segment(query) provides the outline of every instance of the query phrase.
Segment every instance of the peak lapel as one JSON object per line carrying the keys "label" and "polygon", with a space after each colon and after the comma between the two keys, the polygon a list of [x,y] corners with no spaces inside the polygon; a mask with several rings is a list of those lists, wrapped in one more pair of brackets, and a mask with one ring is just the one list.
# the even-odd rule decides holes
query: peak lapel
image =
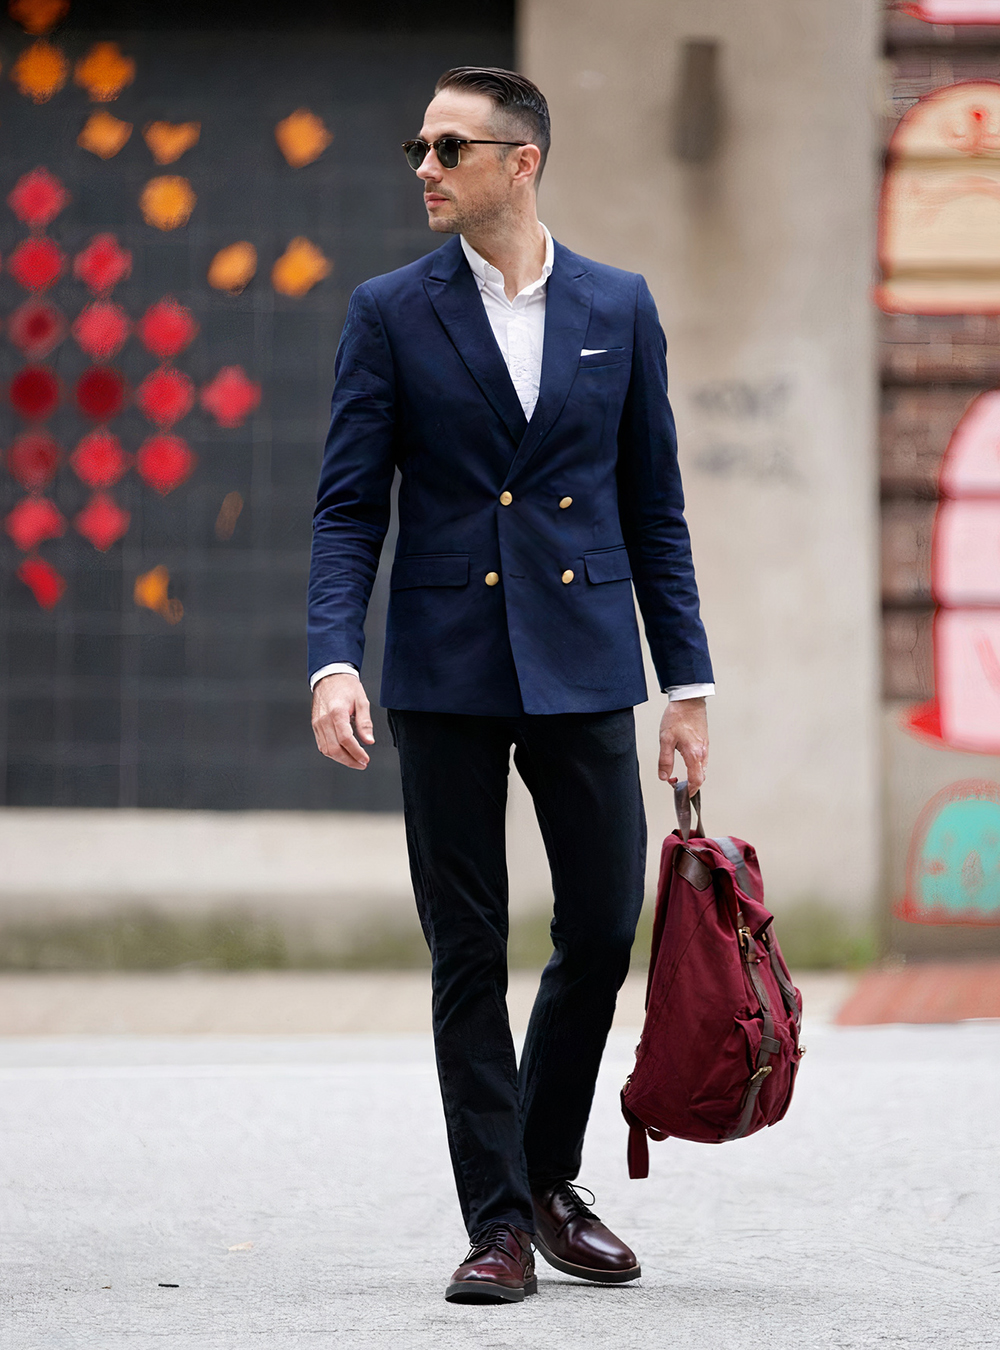
{"label": "peak lapel", "polygon": [[485,396],[503,421],[515,443],[522,441],[527,423],[501,352],[491,329],[474,276],[465,259],[459,240],[455,238],[437,251],[440,258],[423,284],[429,299],[458,353]]}
{"label": "peak lapel", "polygon": [[557,243],[553,268],[546,287],[546,307],[542,365],[538,401],[510,468],[506,481],[511,481],[540,446],[562,410],[577,372],[589,322],[593,296],[593,275],[586,270],[584,262]]}

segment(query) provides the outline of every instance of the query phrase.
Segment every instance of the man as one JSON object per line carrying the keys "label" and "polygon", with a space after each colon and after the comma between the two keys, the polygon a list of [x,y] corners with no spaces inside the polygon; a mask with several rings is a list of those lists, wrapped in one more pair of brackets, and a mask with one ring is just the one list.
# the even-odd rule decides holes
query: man
{"label": "man", "polygon": [[[600,1222],[574,1188],[597,1073],[643,900],[645,829],[635,748],[633,706],[647,698],[633,596],[635,586],[660,684],[670,697],[660,728],[660,779],[672,777],[675,750],[684,757],[692,790],[703,781],[707,749],[706,699],[712,675],[694,578],[666,382],[665,341],[644,279],[579,257],[553,241],[536,215],[536,189],[549,144],[549,112],[541,92],[526,78],[504,70],[460,68],[441,76],[419,137],[403,147],[422,184],[430,229],[454,237],[428,257],[357,288],[343,329],[315,522],[309,622],[314,731],[320,751],[345,766],[364,770],[373,738],[369,704],[360,681],[365,613],[390,515],[390,487],[399,469],[399,538],[392,574],[381,697],[400,756],[408,850],[419,915],[433,958],[433,1022],[439,1075],[455,1177],[472,1247],[445,1291],[453,1301],[517,1301],[536,1290],[532,1244],[558,1269],[591,1280],[620,1283],[641,1274],[635,1254]],[[543,974],[518,1070],[506,1010],[507,883],[504,820],[510,750],[532,795],[554,878],[553,955]]]}

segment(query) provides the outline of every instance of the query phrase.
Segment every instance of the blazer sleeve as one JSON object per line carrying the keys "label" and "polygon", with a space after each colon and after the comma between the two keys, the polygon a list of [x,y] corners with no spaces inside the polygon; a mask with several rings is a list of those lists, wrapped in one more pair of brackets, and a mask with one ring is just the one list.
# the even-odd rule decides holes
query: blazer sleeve
{"label": "blazer sleeve", "polygon": [[643,277],[638,280],[631,379],[619,429],[618,448],[618,480],[619,512],[641,614],[661,690],[672,686],[712,682],[713,676],[706,635],[702,624],[678,462],[676,432],[667,389],[666,342],[651,293]]}
{"label": "blazer sleeve", "polygon": [[395,383],[391,353],[377,304],[366,283],[356,290],[351,299],[336,358],[329,433],[326,440],[313,523],[313,538],[308,598],[308,661],[310,674],[330,663],[349,662],[361,669],[365,642],[364,621],[384,539],[389,525],[394,464],[394,425]]}

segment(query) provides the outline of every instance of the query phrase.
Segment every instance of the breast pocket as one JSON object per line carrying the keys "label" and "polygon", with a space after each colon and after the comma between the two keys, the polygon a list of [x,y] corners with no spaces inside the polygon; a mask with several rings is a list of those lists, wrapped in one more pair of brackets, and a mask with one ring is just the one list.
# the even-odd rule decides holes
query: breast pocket
{"label": "breast pocket", "polygon": [[624,364],[631,361],[631,348],[610,348],[604,351],[595,351],[580,358],[579,368],[581,372],[593,369]]}
{"label": "breast pocket", "polygon": [[627,549],[623,546],[584,553],[584,561],[588,580],[595,584],[631,579],[632,574]]}
{"label": "breast pocket", "polygon": [[390,589],[394,591],[424,587],[460,587],[468,584],[469,572],[469,556],[452,554],[398,556],[393,563],[390,580]]}

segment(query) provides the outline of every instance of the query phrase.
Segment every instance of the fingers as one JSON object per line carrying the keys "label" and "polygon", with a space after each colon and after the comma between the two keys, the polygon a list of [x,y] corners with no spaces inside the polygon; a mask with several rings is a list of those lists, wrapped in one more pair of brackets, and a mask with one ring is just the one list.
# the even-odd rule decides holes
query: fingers
{"label": "fingers", "polygon": [[374,732],[369,702],[362,688],[355,701],[354,724],[358,737],[367,744],[374,744]]}
{"label": "fingers", "polygon": [[670,781],[673,770],[676,743],[674,739],[661,734],[660,745],[660,751],[658,769],[658,776],[661,781]]}
{"label": "fingers", "polygon": [[699,741],[685,747],[681,747],[681,753],[684,760],[688,776],[689,791],[692,795],[699,790],[705,781],[706,777],[708,753],[708,747],[705,742]]}
{"label": "fingers", "polygon": [[318,684],[314,693],[312,725],[318,749],[325,756],[346,767],[362,770],[368,765],[370,757],[357,738],[355,732],[369,745],[375,742],[369,701],[355,676],[350,676],[350,685],[344,686],[338,677],[332,676]]}

